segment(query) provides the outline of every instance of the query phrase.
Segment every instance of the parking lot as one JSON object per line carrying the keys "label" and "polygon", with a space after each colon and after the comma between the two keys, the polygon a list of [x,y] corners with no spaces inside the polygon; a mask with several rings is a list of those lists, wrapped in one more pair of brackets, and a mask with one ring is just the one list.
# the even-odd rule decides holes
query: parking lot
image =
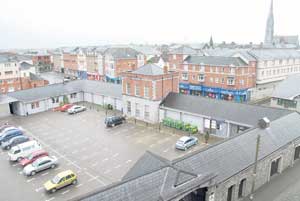
{"label": "parking lot", "polygon": [[[7,153],[0,150],[0,171],[2,184],[0,191],[0,201],[13,201],[20,200],[24,201],[57,200],[66,200],[93,190],[120,180],[124,175],[144,153],[147,149],[169,159],[173,159],[184,155],[205,146],[202,142],[187,151],[179,151],[174,149],[175,143],[182,135],[165,132],[160,132],[156,129],[137,124],[127,123],[121,125],[113,128],[105,128],[104,121],[105,115],[104,111],[89,110],[73,115],[69,115],[66,113],[52,111],[24,117],[20,117],[16,116],[0,119],[0,125],[7,121],[10,123],[20,127],[25,131],[25,134],[34,138],[40,142],[45,150],[59,159],[59,166],[54,169],[45,170],[31,177],[27,177],[22,174],[22,168],[19,164],[15,163],[10,164],[7,160]],[[70,186],[60,190],[53,194],[44,193],[43,184],[59,172],[69,169],[73,170],[78,176],[78,184],[75,186]]]}

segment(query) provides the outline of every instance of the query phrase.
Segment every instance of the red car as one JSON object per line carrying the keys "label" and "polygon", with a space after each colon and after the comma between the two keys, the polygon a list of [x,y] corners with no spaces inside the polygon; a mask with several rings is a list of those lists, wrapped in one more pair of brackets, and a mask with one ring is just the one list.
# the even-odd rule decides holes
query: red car
{"label": "red car", "polygon": [[59,110],[62,112],[66,112],[67,110],[73,106],[73,104],[66,104],[62,106],[62,108],[61,106]]}
{"label": "red car", "polygon": [[39,150],[37,151],[36,151],[31,154],[27,157],[22,159],[20,162],[21,165],[24,166],[25,166],[32,163],[39,158],[50,155],[48,154],[49,153],[43,150]]}

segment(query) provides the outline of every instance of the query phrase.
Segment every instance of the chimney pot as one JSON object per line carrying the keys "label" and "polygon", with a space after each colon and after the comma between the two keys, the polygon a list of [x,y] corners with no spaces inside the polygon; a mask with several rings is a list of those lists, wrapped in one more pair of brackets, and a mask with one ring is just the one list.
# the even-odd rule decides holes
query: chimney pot
{"label": "chimney pot", "polygon": [[265,118],[260,119],[258,123],[258,124],[261,129],[265,129],[269,127],[270,125],[270,121],[267,117],[263,117]]}

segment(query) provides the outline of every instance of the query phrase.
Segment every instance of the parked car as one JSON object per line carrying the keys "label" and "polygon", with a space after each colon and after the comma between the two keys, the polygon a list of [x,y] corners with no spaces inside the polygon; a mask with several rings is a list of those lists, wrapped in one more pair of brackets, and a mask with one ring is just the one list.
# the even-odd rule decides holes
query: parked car
{"label": "parked car", "polygon": [[86,107],[78,105],[73,105],[72,107],[67,110],[69,114],[73,114],[87,110],[86,109]]}
{"label": "parked car", "polygon": [[37,151],[36,151],[30,154],[29,156],[22,159],[21,159],[19,163],[23,166],[29,165],[30,164],[37,160],[37,159],[45,156],[49,156],[48,152],[47,152],[43,150],[39,150]]}
{"label": "parked car", "polygon": [[73,185],[77,184],[77,175],[71,170],[67,170],[58,174],[52,179],[48,181],[44,184],[44,187],[47,192],[53,192],[51,193],[57,192],[55,191],[71,184],[73,184]]}
{"label": "parked car", "polygon": [[2,149],[7,150],[11,149],[11,147],[15,146],[22,143],[29,141],[31,139],[27,136],[22,135],[14,137],[7,141],[3,142],[2,143],[1,145]]}
{"label": "parked car", "polygon": [[186,150],[191,147],[197,144],[198,143],[198,139],[196,137],[192,136],[184,136],[180,138],[176,143],[175,147],[178,149],[182,150]]}
{"label": "parked car", "polygon": [[63,82],[68,82],[72,79],[71,78],[70,76],[66,76],[63,78]]}
{"label": "parked car", "polygon": [[105,121],[106,127],[112,127],[116,125],[122,124],[125,120],[125,117],[121,116],[111,116],[113,117],[109,117],[105,118]]}
{"label": "parked car", "polygon": [[62,106],[58,109],[60,110],[58,111],[65,112],[74,105],[72,104],[66,104]]}
{"label": "parked car", "polygon": [[45,156],[36,160],[31,164],[28,165],[24,167],[23,172],[26,176],[32,176],[39,172],[50,168],[54,168],[58,165],[58,161],[56,157],[55,156],[49,157],[50,156]]}
{"label": "parked car", "polygon": [[2,145],[2,143],[7,141],[14,137],[18,136],[23,135],[23,132],[20,130],[16,128],[9,130],[4,132],[0,137],[0,145]]}
{"label": "parked car", "polygon": [[14,127],[14,126],[7,124],[5,124],[0,127],[0,132],[1,134],[4,130],[5,129],[9,127]]}
{"label": "parked car", "polygon": [[8,153],[9,159],[11,161],[19,161],[24,158],[29,156],[32,153],[38,150],[41,150],[42,148],[40,144],[37,141],[33,140],[31,141],[30,141],[20,144],[16,146],[12,147]]}
{"label": "parked car", "polygon": [[9,131],[12,130],[19,129],[15,127],[10,125],[11,126],[5,126],[1,129],[0,134],[1,137],[4,133]]}

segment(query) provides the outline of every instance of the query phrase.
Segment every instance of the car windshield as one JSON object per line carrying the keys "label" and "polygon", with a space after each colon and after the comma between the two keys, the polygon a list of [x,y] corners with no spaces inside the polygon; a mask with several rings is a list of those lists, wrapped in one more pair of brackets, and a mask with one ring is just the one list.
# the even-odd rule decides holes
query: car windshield
{"label": "car windshield", "polygon": [[180,140],[178,140],[177,143],[180,144],[184,144],[184,141]]}
{"label": "car windshield", "polygon": [[57,175],[51,180],[52,183],[57,184],[58,184],[61,178]]}

